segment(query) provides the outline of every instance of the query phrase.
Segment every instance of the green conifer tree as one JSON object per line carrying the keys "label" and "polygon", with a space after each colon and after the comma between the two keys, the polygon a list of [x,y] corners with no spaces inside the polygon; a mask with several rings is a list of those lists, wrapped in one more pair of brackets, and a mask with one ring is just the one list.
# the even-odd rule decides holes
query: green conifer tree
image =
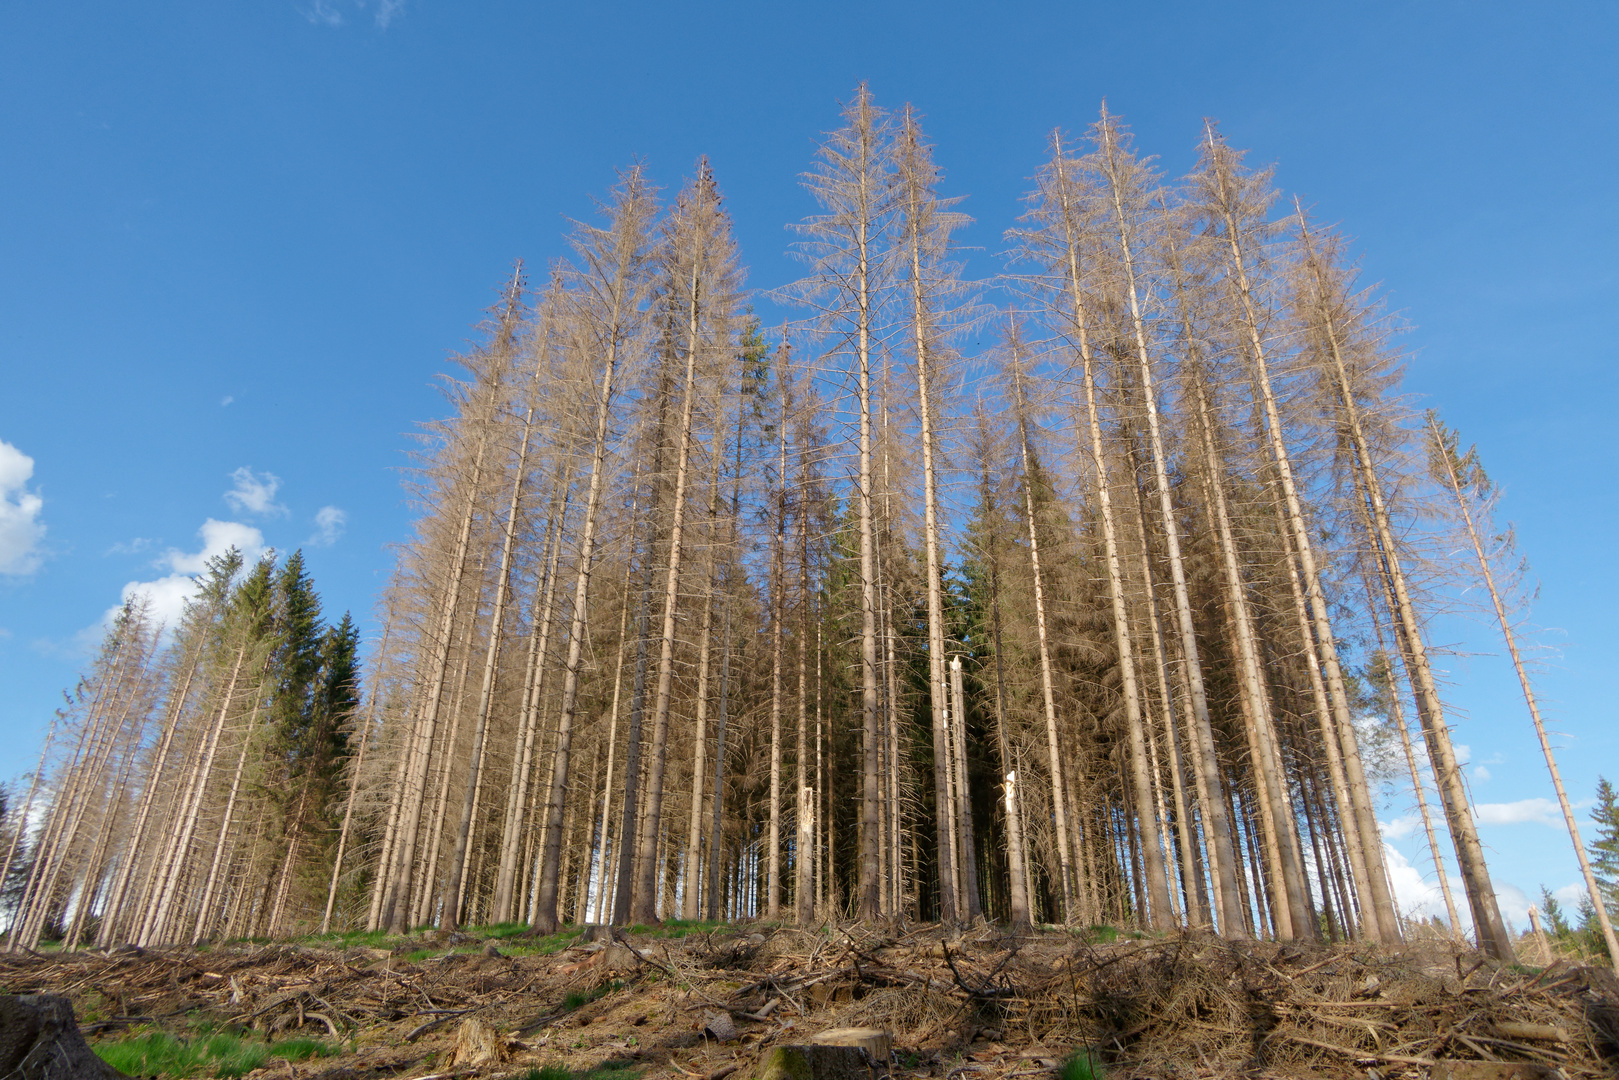
{"label": "green conifer tree", "polygon": [[1591,816],[1596,825],[1595,835],[1587,845],[1591,862],[1605,906],[1612,912],[1619,911],[1619,796],[1610,782],[1599,776],[1597,790],[1597,805],[1593,810]]}

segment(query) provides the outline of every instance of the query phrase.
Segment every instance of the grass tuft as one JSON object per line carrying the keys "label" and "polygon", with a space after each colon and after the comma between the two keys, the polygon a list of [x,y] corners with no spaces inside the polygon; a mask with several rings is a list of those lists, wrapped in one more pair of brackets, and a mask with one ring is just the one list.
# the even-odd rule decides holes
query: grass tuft
{"label": "grass tuft", "polygon": [[1089,1050],[1081,1049],[1069,1056],[1060,1066],[1058,1070],[1059,1080],[1101,1080],[1104,1074],[1100,1064]]}
{"label": "grass tuft", "polygon": [[125,1074],[133,1076],[200,1077],[235,1078],[261,1067],[272,1058],[296,1062],[337,1053],[342,1049],[335,1044],[311,1039],[291,1039],[273,1043],[249,1042],[229,1033],[201,1034],[191,1040],[179,1040],[160,1031],[99,1044],[93,1048],[103,1060]]}

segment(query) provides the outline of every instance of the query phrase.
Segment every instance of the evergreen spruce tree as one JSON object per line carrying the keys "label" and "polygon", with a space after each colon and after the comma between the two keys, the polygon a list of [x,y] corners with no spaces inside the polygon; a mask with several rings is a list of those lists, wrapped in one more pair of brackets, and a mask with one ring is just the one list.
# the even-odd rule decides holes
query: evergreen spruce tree
{"label": "evergreen spruce tree", "polygon": [[1605,906],[1612,912],[1619,911],[1619,798],[1612,784],[1603,777],[1599,777],[1597,789],[1597,805],[1590,815],[1596,826],[1595,835],[1588,844],[1589,856]]}

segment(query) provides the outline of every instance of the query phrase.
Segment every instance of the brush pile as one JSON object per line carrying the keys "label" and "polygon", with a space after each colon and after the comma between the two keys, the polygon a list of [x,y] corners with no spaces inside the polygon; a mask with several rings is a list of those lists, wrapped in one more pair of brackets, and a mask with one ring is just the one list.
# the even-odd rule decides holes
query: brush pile
{"label": "brush pile", "polygon": [[1054,931],[1011,937],[991,929],[959,934],[931,926],[891,932],[828,927],[811,930],[742,926],[684,933],[616,934],[606,940],[429,938],[398,942],[393,950],[286,945],[42,955],[0,954],[0,993],[58,993],[72,998],[82,1028],[93,1041],[156,1028],[181,1035],[201,1024],[283,1038],[295,1034],[344,1042],[346,1052],[298,1067],[279,1061],[265,1075],[352,1080],[428,1074],[499,1077],[551,1064],[581,1073],[606,1067],[639,1069],[641,1076],[748,1077],[768,1050],[834,1027],[877,1027],[893,1032],[895,1077],[1038,1077],[1076,1054],[1087,1055],[1111,1077],[1321,1076],[1396,1078],[1612,1077],[1619,1068],[1619,980],[1604,969],[1559,962],[1543,969],[1503,966],[1461,947],[1435,941],[1399,948],[1230,942],[1203,934],[1101,943]]}

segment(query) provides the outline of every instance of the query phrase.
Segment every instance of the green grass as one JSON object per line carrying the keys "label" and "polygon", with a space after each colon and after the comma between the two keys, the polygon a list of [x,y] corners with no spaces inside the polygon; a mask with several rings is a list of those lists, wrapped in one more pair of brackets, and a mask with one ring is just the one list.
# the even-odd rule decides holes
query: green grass
{"label": "green grass", "polygon": [[707,933],[729,925],[722,921],[690,920],[669,920],[654,928],[639,923],[625,928],[627,933],[645,936],[657,939],[678,939],[693,933]]}
{"label": "green grass", "polygon": [[273,1043],[249,1042],[229,1033],[200,1034],[191,1040],[180,1040],[159,1031],[99,1044],[93,1048],[103,1060],[125,1074],[133,1076],[161,1075],[173,1078],[205,1077],[234,1078],[260,1067],[274,1057],[296,1062],[341,1052],[339,1045],[312,1039],[291,1039]]}
{"label": "green grass", "polygon": [[624,987],[622,982],[615,980],[587,991],[571,991],[564,998],[562,1005],[563,1010],[570,1012],[601,998]]}
{"label": "green grass", "polygon": [[1104,1074],[1100,1063],[1089,1050],[1081,1049],[1069,1056],[1058,1069],[1059,1080],[1099,1080]]}
{"label": "green grass", "polygon": [[295,939],[306,944],[347,949],[356,947],[379,948],[387,947],[390,942],[390,936],[386,930],[370,931],[355,930],[309,935]]}
{"label": "green grass", "polygon": [[519,956],[552,955],[578,943],[578,932],[568,931],[532,939],[526,939],[520,943],[508,940],[509,948],[502,949],[510,955]]}

